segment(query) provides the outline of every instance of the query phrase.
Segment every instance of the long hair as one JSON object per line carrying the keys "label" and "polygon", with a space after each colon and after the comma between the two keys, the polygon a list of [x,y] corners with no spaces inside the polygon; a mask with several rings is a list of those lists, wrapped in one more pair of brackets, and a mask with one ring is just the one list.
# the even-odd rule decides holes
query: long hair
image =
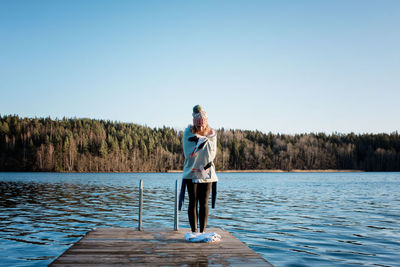
{"label": "long hair", "polygon": [[[197,128],[195,125],[192,125],[192,129],[191,130],[193,134],[198,134],[200,130],[198,126]],[[210,127],[207,123],[207,127],[206,125],[204,132],[206,133],[209,133],[210,131]]]}

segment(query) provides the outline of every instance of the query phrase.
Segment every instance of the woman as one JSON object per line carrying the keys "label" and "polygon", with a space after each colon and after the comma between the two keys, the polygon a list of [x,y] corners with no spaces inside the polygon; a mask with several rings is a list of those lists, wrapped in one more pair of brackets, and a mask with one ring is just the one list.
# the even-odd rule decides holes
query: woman
{"label": "woman", "polygon": [[192,233],[197,233],[197,224],[198,218],[200,223],[200,233],[203,233],[206,229],[208,217],[208,202],[211,186],[213,190],[212,206],[214,209],[216,194],[216,183],[218,179],[215,172],[215,167],[213,161],[215,159],[217,147],[217,139],[216,132],[209,127],[207,113],[201,109],[200,105],[196,105],[193,109],[193,125],[190,125],[185,129],[183,137],[183,148],[185,158],[179,209],[181,210],[185,192],[185,187],[187,187],[189,198],[188,216]]}

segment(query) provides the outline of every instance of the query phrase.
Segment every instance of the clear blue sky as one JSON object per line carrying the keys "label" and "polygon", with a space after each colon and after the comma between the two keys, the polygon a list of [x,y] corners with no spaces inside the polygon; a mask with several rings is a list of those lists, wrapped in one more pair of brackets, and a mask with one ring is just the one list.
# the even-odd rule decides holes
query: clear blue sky
{"label": "clear blue sky", "polygon": [[211,126],[218,128],[257,129],[264,132],[283,133],[324,132],[389,133],[400,129],[400,1],[347,0],[343,1],[221,1],[88,1],[0,1],[0,115],[14,114],[30,117],[85,117],[130,122],[156,127],[168,126],[181,129],[191,122],[191,108],[200,103],[208,113]]}

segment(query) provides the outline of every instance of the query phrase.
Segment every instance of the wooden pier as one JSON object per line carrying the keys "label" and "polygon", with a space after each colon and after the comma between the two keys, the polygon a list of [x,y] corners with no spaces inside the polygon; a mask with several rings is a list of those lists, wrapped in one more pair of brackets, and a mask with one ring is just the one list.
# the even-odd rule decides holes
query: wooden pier
{"label": "wooden pier", "polygon": [[75,244],[50,264],[50,266],[108,266],[113,265],[136,266],[272,266],[271,264],[228,232],[218,228],[207,229],[207,232],[215,232],[221,235],[223,241],[214,243],[193,243],[185,241],[184,234],[190,231],[189,229],[170,230],[152,229],[140,231],[134,228],[97,228],[90,231]]}

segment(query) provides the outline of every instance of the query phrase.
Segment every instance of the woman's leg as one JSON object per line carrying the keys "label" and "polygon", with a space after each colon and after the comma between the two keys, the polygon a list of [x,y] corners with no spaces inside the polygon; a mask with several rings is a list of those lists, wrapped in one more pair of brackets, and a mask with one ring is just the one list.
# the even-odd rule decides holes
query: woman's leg
{"label": "woman's leg", "polygon": [[197,192],[199,203],[199,209],[200,229],[201,234],[206,229],[208,217],[209,210],[208,206],[208,202],[211,186],[212,183],[199,183],[197,186]]}
{"label": "woman's leg", "polygon": [[197,184],[192,182],[191,180],[188,180],[187,184],[187,188],[189,196],[188,215],[188,217],[192,232],[196,232],[197,230]]}

